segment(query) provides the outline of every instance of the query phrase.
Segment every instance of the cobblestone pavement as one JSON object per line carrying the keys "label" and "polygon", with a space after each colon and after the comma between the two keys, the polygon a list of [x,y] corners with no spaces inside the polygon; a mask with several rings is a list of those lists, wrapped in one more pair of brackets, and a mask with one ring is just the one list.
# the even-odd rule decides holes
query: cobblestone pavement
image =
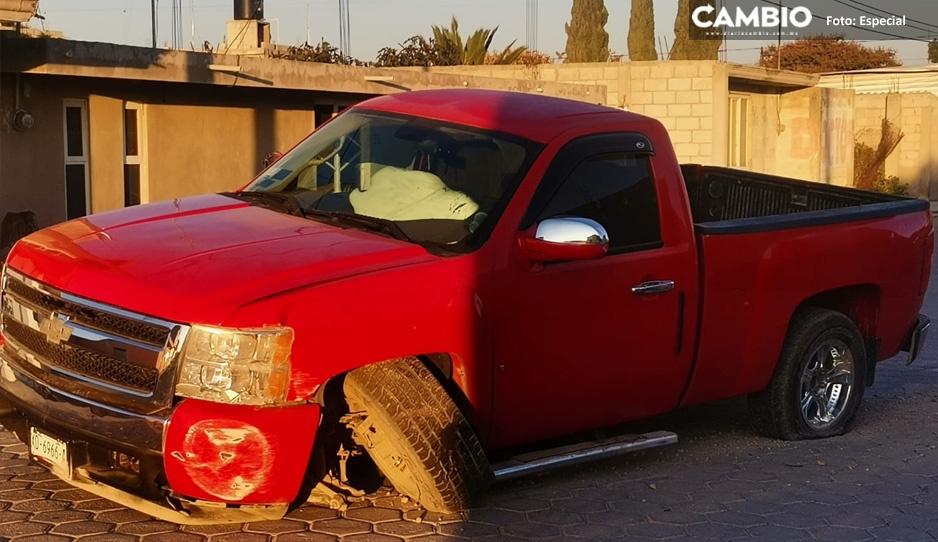
{"label": "cobblestone pavement", "polygon": [[[7,432],[0,430],[0,539],[110,541],[295,541],[360,541],[526,540],[567,539],[592,540],[736,539],[858,541],[889,540],[908,542],[938,538],[938,332],[931,335],[924,356],[911,367],[903,366],[904,355],[879,367],[876,385],[868,391],[859,423],[850,435],[819,441],[787,443],[757,437],[748,424],[744,399],[683,410],[630,426],[637,431],[664,429],[676,432],[682,441],[676,446],[648,451],[494,487],[479,507],[462,516],[432,517],[403,505],[393,497],[380,498],[373,504],[340,512],[304,506],[280,521],[216,527],[183,527],[159,521],[68,486],[27,461],[26,448]],[[923,312],[938,317],[938,294],[931,292]]]}

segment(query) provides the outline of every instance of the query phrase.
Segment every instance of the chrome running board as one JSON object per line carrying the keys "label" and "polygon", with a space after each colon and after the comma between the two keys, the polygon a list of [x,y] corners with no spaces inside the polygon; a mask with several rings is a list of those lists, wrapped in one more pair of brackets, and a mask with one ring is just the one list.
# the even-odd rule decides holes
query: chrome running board
{"label": "chrome running board", "polygon": [[586,462],[640,450],[674,444],[678,441],[677,435],[667,431],[658,431],[649,433],[634,435],[624,435],[602,440],[587,442],[523,454],[492,466],[497,481],[503,481],[557,468]]}

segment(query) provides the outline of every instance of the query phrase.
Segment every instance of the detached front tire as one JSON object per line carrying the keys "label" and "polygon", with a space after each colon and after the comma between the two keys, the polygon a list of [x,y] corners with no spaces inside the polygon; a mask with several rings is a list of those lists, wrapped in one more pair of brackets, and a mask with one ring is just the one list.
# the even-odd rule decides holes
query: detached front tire
{"label": "detached front tire", "polygon": [[353,438],[368,451],[369,455],[396,490],[414,500],[432,512],[449,513],[467,509],[472,501],[486,490],[492,478],[492,473],[483,450],[471,426],[431,372],[417,358],[403,358],[358,368],[345,377],[344,390],[351,413],[362,413],[364,419],[353,428]]}
{"label": "detached front tire", "polygon": [[754,422],[760,432],[766,436],[786,440],[814,439],[844,434],[853,427],[863,397],[868,364],[876,361],[867,359],[863,338],[854,322],[842,313],[830,310],[811,307],[799,310],[792,320],[775,373],[767,390],[749,395],[749,408]]}

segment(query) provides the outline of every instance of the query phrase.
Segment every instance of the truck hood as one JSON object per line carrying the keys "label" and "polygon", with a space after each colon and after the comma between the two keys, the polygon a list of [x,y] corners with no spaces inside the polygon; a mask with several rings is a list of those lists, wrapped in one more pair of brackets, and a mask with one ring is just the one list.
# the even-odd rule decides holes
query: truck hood
{"label": "truck hood", "polygon": [[16,244],[7,261],[11,267],[46,284],[83,297],[165,319],[188,323],[221,324],[238,306],[295,288],[434,259],[420,246],[370,233],[337,227],[257,207],[220,195],[208,195],[139,206],[77,219],[35,232]]}

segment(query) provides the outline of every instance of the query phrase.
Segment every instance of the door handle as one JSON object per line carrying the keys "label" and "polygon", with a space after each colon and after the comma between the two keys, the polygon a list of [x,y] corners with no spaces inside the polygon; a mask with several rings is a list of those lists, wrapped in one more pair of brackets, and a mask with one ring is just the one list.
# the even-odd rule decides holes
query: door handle
{"label": "door handle", "polygon": [[674,281],[670,280],[654,280],[652,281],[648,281],[632,287],[632,293],[639,295],[646,295],[666,292],[674,289],[675,285]]}

